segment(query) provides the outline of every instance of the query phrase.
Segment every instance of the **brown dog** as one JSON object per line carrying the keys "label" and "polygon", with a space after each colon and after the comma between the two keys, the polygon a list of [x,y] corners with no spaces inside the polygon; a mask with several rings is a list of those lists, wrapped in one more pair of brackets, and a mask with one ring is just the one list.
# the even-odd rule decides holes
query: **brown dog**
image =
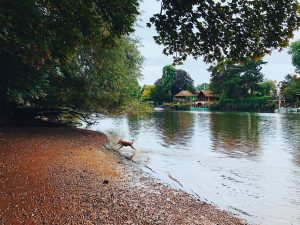
{"label": "brown dog", "polygon": [[119,146],[120,144],[120,148],[118,149],[121,149],[124,145],[125,147],[129,146],[133,149],[136,150],[133,146],[133,141],[135,140],[130,141],[132,142],[128,141],[123,141],[121,138],[118,142]]}

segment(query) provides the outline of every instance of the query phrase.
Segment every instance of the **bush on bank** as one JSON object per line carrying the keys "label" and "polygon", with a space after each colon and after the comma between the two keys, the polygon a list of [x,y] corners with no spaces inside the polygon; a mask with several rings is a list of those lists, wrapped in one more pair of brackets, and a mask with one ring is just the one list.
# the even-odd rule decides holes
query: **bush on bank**
{"label": "bush on bank", "polygon": [[237,111],[258,112],[274,112],[276,105],[272,100],[271,102],[271,97],[263,96],[265,97],[259,97],[239,98],[240,99],[232,98],[223,98],[219,100],[220,101],[215,104],[210,106],[211,111],[212,110],[216,110]]}

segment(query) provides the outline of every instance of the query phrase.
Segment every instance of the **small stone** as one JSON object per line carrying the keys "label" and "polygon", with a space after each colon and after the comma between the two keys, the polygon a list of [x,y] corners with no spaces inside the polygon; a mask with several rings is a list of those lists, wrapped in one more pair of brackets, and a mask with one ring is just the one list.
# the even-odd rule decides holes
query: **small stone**
{"label": "small stone", "polygon": [[103,183],[104,184],[108,184],[110,182],[108,180],[104,180]]}

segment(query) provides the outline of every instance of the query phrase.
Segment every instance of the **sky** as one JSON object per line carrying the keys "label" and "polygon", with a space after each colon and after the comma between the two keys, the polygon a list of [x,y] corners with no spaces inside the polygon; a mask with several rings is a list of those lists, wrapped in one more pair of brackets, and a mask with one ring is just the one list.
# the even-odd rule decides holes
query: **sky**
{"label": "sky", "polygon": [[[162,53],[163,47],[154,42],[153,38],[156,34],[155,27],[147,28],[146,24],[152,15],[160,11],[160,4],[155,0],[145,0],[140,3],[140,12],[142,12],[137,23],[135,35],[139,40],[140,38],[141,45],[139,50],[145,59],[142,72],[143,78],[139,81],[140,85],[148,85],[153,83],[162,76],[162,68],[166,65],[172,64],[172,56],[167,56]],[[287,49],[280,52],[274,50],[271,55],[267,55],[264,59],[267,63],[263,67],[262,71],[267,79],[276,80],[277,82],[282,81],[287,74],[293,73],[295,69],[292,64],[291,60],[291,56],[287,53]],[[207,70],[211,64],[204,63],[202,58],[195,60],[192,58],[188,58],[183,65],[176,66],[177,69],[183,69],[189,73],[194,81],[194,84],[197,85],[205,82],[209,84],[210,75]],[[300,33],[299,31],[294,34],[294,39],[291,41],[300,39]]]}

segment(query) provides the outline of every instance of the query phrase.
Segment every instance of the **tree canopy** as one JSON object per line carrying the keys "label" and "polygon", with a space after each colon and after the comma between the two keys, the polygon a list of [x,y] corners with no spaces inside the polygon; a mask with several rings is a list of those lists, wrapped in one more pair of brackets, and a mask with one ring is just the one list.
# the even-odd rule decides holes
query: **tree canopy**
{"label": "tree canopy", "polygon": [[144,85],[142,91],[142,95],[141,97],[143,101],[151,101],[151,94],[154,90],[155,89],[155,85]]}
{"label": "tree canopy", "polygon": [[[9,117],[19,111],[30,110],[38,115],[50,113],[58,114],[63,111],[91,113],[96,112],[108,112],[127,104],[130,100],[140,96],[140,88],[137,81],[141,74],[142,57],[138,51],[138,43],[127,35],[133,32],[138,11],[139,0],[120,1],[86,0],[79,1],[69,0],[52,1],[38,0],[2,0],[0,4],[0,113]],[[250,86],[261,79],[259,64],[245,64],[248,58],[258,59],[275,48],[282,48],[288,46],[288,41],[300,24],[299,6],[296,0],[223,0],[219,1],[207,0],[161,0],[161,12],[153,16],[150,21],[156,28],[158,34],[155,38],[156,42],[165,46],[164,53],[175,54],[175,61],[185,60],[188,54],[196,58],[202,56],[206,62],[237,62],[229,71],[224,67],[227,74],[240,74],[235,76],[230,76],[233,87],[244,87],[243,93],[235,95],[243,96],[246,90],[255,91],[256,85]],[[156,84],[157,95],[160,99],[171,98],[172,94],[183,89],[193,89],[193,81],[185,71],[166,66],[162,77]],[[221,67],[217,65],[212,71],[216,79]],[[241,73],[241,64],[246,65],[246,73]],[[297,47],[296,43],[291,49],[292,54]]]}
{"label": "tree canopy", "polygon": [[[298,99],[297,105],[300,105],[300,100],[299,102],[300,96],[300,77],[296,74],[292,75],[288,74],[282,82],[280,82],[280,89],[282,94],[286,100],[286,102],[292,105],[296,105],[295,104]],[[292,43],[289,48],[289,54],[291,55],[292,59],[292,63],[295,67],[295,70],[299,75],[300,71],[300,40],[299,40]]]}
{"label": "tree canopy", "polygon": [[161,104],[166,101],[168,102],[172,100],[172,98],[167,92],[163,85],[160,84],[162,83],[157,83],[156,81],[155,87],[152,91],[150,95],[152,101],[157,104]]}
{"label": "tree canopy", "polygon": [[168,65],[163,67],[163,72],[162,76],[161,81],[164,87],[170,96],[172,94],[171,91],[174,81],[176,74],[176,70],[172,65]]}
{"label": "tree canopy", "polygon": [[176,70],[176,74],[174,80],[172,84],[171,91],[172,95],[176,95],[178,93],[183,90],[187,90],[195,93],[194,82],[190,75],[185,71],[181,69],[177,69],[179,70]]}
{"label": "tree canopy", "polygon": [[277,94],[276,87],[276,83],[275,81],[266,79],[262,82],[258,83],[259,86],[258,91],[258,95],[265,96],[276,96]]}
{"label": "tree canopy", "polygon": [[162,77],[155,82],[155,86],[156,87],[151,90],[151,100],[160,104],[165,101],[171,101],[174,95],[178,93],[183,90],[188,90],[192,92],[196,91],[195,90],[194,86],[194,82],[193,80],[187,72],[181,69],[177,69],[170,65],[168,65],[163,68],[163,72]]}
{"label": "tree canopy", "polygon": [[203,83],[201,84],[196,86],[196,90],[199,91],[204,90],[208,90],[209,88],[209,84],[207,83]]}
{"label": "tree canopy", "polygon": [[140,75],[140,69],[142,58],[137,50],[137,43],[125,36],[133,31],[135,19],[138,14],[138,0],[120,1],[105,1],[101,0],[81,1],[66,0],[56,1],[24,0],[25,1],[5,0],[0,2],[0,111],[12,113],[17,109],[33,108],[42,111],[58,111],[67,108],[73,111],[82,111],[91,113],[99,109],[103,112],[123,104],[126,98],[134,95],[138,86],[137,79]]}
{"label": "tree canopy", "polygon": [[289,54],[291,54],[292,58],[292,64],[295,66],[297,74],[298,73],[300,73],[300,40],[294,42],[290,45],[289,50]]}
{"label": "tree canopy", "polygon": [[228,98],[242,98],[252,96],[259,91],[259,82],[263,82],[263,74],[261,73],[262,65],[266,63],[262,61],[255,62],[251,60],[244,64],[236,64],[227,61],[220,63],[216,66],[212,66],[208,69],[211,73],[211,79],[210,88],[213,92],[221,97]]}
{"label": "tree canopy", "polygon": [[[281,93],[285,99],[287,103],[291,105],[295,105],[296,101],[299,100],[300,100],[300,77],[296,75],[290,75],[290,74],[286,76],[284,81],[280,82],[280,85]],[[296,104],[300,105],[300,101]]]}
{"label": "tree canopy", "polygon": [[160,0],[161,4],[161,11],[152,17],[148,26],[154,25],[158,33],[154,38],[157,43],[164,45],[164,53],[168,55],[174,55],[175,62],[180,62],[186,59],[189,54],[195,58],[203,56],[205,62],[219,62],[225,59],[239,62],[249,58],[257,60],[269,53],[274,49],[288,47],[289,40],[293,36],[293,32],[300,26],[299,7],[297,0],[223,0],[219,1],[207,0]]}

